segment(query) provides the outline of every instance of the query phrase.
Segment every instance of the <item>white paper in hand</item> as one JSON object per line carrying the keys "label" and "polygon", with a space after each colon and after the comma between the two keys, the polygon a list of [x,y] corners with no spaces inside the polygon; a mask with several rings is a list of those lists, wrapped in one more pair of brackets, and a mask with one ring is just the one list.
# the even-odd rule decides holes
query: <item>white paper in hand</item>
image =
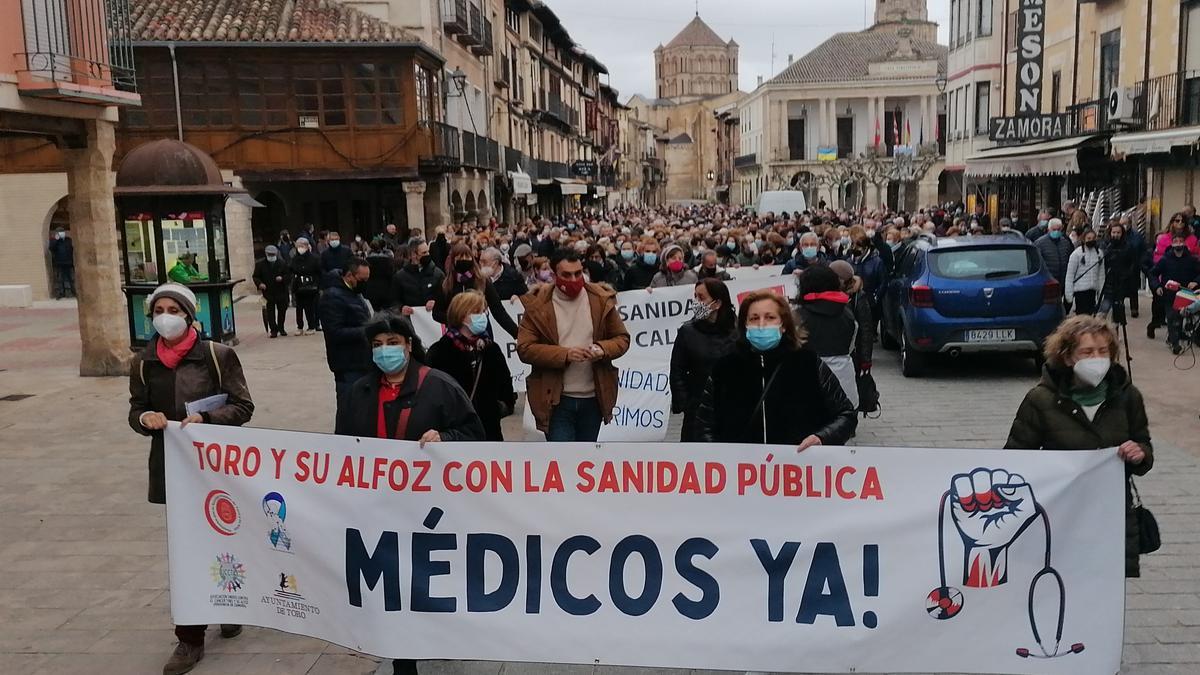
{"label": "white paper in hand", "polygon": [[222,393],[193,401],[185,403],[185,411],[188,416],[212,411],[226,405],[228,397],[227,394]]}

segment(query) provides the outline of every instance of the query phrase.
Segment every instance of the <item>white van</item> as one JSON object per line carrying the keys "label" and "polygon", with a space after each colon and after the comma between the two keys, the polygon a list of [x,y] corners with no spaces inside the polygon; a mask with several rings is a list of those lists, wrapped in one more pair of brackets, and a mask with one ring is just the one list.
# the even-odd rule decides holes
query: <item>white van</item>
{"label": "white van", "polygon": [[807,208],[805,193],[798,190],[783,190],[779,191],[765,191],[760,194],[754,208],[755,213],[760,215],[770,212],[777,216],[784,212],[792,215],[804,212]]}

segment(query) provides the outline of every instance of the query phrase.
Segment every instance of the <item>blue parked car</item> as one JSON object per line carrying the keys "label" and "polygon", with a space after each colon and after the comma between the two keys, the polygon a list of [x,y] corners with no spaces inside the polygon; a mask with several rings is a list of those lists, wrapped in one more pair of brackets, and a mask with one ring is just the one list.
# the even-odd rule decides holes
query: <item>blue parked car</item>
{"label": "blue parked car", "polygon": [[907,377],[918,377],[934,354],[947,354],[954,357],[964,353],[991,352],[1029,353],[1041,369],[1043,341],[1063,319],[1060,284],[1046,270],[1040,255],[1032,244],[1019,234],[954,238],[922,237],[897,252],[896,269],[883,294],[881,342],[884,349],[900,349],[902,372]]}

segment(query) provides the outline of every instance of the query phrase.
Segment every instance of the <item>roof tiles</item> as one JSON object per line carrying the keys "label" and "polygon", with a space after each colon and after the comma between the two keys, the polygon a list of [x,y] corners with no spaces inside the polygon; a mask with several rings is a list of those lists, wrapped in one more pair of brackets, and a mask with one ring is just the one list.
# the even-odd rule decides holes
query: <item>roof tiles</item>
{"label": "roof tiles", "polygon": [[[891,60],[902,38],[895,33],[884,31],[865,31],[836,34],[804,56],[794,62],[773,79],[771,83],[798,84],[824,82],[846,82],[868,79],[870,63]],[[948,47],[915,39],[911,41],[915,60],[938,60],[941,64],[940,69],[944,71]]]}
{"label": "roof tiles", "polygon": [[135,41],[293,43],[360,43],[415,42],[416,38],[407,32],[335,0],[130,0],[131,39]]}
{"label": "roof tiles", "polygon": [[666,45],[667,49],[679,47],[724,47],[728,44],[709,26],[697,14],[691,22],[674,38]]}

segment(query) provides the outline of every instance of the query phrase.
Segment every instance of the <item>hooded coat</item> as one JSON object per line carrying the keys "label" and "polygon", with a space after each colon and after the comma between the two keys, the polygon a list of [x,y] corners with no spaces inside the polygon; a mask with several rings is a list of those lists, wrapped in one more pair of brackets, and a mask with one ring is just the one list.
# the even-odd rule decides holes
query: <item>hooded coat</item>
{"label": "hooded coat", "polygon": [[1124,368],[1114,362],[1105,378],[1108,385],[1107,396],[1090,421],[1081,406],[1069,396],[1074,375],[1070,369],[1045,366],[1041,380],[1025,397],[1017,411],[1005,447],[1011,449],[1085,450],[1116,447],[1127,441],[1137,442],[1145,452],[1145,459],[1138,465],[1126,464],[1126,521],[1125,525],[1126,577],[1140,576],[1138,555],[1139,529],[1132,507],[1133,503],[1128,477],[1145,475],[1152,468],[1154,458],[1144,401],[1140,392],[1131,382]]}

